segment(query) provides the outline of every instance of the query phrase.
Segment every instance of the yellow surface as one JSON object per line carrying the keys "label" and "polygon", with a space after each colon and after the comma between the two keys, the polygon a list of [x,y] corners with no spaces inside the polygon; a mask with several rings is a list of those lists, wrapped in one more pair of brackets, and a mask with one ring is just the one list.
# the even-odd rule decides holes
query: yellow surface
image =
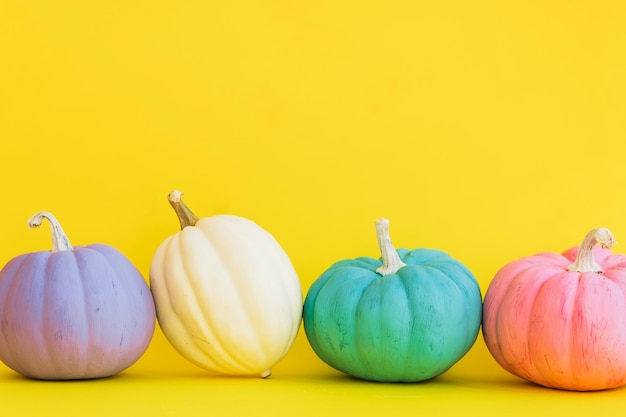
{"label": "yellow surface", "polygon": [[[189,205],[201,217],[226,212],[249,217],[271,232],[291,257],[306,291],[315,278],[335,260],[360,256],[378,256],[373,222],[383,215],[391,220],[391,236],[397,247],[431,247],[447,251],[473,269],[484,293],[494,273],[508,261],[541,251],[561,251],[580,242],[589,228],[607,226],[619,240],[626,240],[626,6],[621,1],[344,1],[52,1],[0,1],[0,120],[2,193],[0,263],[19,254],[51,247],[47,230],[27,231],[26,220],[39,209],[54,212],[75,244],[108,243],[123,251],[147,277],[151,256],[161,240],[179,228],[165,197],[174,187],[182,190]],[[158,329],[149,350],[132,368],[112,379],[61,383],[28,381],[0,365],[0,413],[4,416],[152,415],[157,416],[307,415],[504,415],[609,415],[623,409],[626,392],[574,393],[542,389],[508,375],[491,359],[480,338],[470,353],[446,374],[428,383],[402,385],[365,383],[342,376],[317,360],[301,331],[295,345],[268,380],[212,377],[177,356]]]}

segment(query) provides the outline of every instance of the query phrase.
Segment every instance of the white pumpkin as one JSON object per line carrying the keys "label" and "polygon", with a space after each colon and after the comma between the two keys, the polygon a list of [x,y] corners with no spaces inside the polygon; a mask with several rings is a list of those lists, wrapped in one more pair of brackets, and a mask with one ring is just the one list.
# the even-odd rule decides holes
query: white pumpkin
{"label": "white pumpkin", "polygon": [[150,285],[154,297],[159,325],[172,346],[185,358],[198,366],[218,374],[231,375],[259,375],[264,378],[271,374],[271,368],[283,358],[292,346],[300,326],[302,311],[302,294],[299,279],[288,256],[271,234],[250,220],[235,215],[219,215],[198,219],[181,200],[180,191],[174,191],[168,196],[181,221],[181,231],[165,239],[154,254],[150,271]]}

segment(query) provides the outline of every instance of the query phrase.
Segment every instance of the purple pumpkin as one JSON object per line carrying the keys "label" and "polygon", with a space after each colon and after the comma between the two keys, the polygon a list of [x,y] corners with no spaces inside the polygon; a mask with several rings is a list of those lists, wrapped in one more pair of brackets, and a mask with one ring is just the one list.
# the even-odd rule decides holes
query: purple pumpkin
{"label": "purple pumpkin", "polygon": [[24,254],[13,258],[0,272],[0,360],[13,370],[27,377],[50,380],[96,378],[110,376],[120,372],[136,362],[146,350],[152,338],[156,321],[154,302],[146,282],[140,273],[125,256],[112,247],[100,244],[72,247],[58,222],[50,213],[42,212],[29,219],[29,227],[40,226],[44,217],[50,221],[53,239],[53,250]]}

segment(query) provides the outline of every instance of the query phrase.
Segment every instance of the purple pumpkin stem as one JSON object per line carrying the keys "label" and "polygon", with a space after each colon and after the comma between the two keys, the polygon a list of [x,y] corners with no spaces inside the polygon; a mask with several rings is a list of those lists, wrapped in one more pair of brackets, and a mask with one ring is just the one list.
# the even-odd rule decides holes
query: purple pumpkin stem
{"label": "purple pumpkin stem", "polygon": [[180,222],[181,230],[188,226],[194,226],[199,219],[194,214],[186,205],[181,198],[183,194],[177,190],[173,190],[168,196],[168,200],[175,211],[178,217]]}
{"label": "purple pumpkin stem", "polygon": [[567,268],[568,271],[602,273],[602,268],[595,260],[593,256],[593,248],[598,242],[604,248],[612,248],[616,243],[612,233],[607,228],[600,228],[592,230],[587,234],[582,243],[579,250],[574,263]]}
{"label": "purple pumpkin stem", "polygon": [[32,229],[41,226],[44,218],[45,218],[49,221],[52,237],[52,252],[63,251],[68,251],[72,250],[72,247],[67,236],[58,221],[51,213],[43,211],[44,212],[39,212],[32,216],[28,221],[28,227]]}
{"label": "purple pumpkin stem", "polygon": [[400,258],[396,250],[391,241],[389,233],[389,220],[382,218],[375,223],[379,248],[381,252],[383,265],[376,270],[376,272],[383,276],[396,273],[401,268],[406,265]]}

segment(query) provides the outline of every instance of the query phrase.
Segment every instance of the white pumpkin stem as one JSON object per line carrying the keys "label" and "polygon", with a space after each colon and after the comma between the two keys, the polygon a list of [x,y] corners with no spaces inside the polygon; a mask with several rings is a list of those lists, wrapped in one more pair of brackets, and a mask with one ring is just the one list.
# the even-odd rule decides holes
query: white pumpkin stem
{"label": "white pumpkin stem", "polygon": [[375,223],[379,248],[381,252],[383,265],[376,270],[376,272],[383,276],[395,273],[401,268],[406,265],[400,258],[396,250],[391,241],[389,233],[389,220],[382,218]]}
{"label": "white pumpkin stem", "polygon": [[583,240],[574,263],[567,268],[568,271],[585,272],[591,272],[602,273],[602,268],[595,260],[593,256],[593,248],[595,244],[600,243],[603,248],[612,248],[616,243],[616,242],[611,232],[605,228],[598,228],[590,231]]}
{"label": "white pumpkin stem", "polygon": [[182,192],[175,190],[168,195],[168,200],[175,211],[178,217],[180,222],[181,230],[188,226],[194,226],[199,219],[194,214],[186,205],[182,200]]}
{"label": "white pumpkin stem", "polygon": [[49,212],[42,211],[35,214],[28,221],[28,227],[32,229],[41,226],[44,218],[45,218],[49,221],[52,237],[52,252],[63,251],[68,251],[73,250],[68,238],[57,219]]}

